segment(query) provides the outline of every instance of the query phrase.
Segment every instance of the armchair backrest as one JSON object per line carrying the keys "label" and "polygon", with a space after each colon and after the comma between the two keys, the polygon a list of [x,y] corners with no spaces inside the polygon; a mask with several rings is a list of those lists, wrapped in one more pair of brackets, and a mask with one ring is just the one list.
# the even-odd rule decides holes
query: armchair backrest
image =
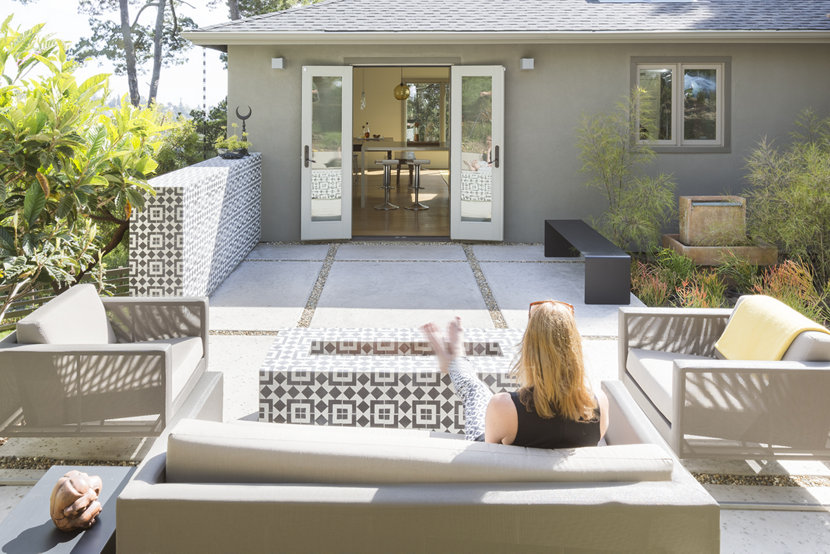
{"label": "armchair backrest", "polygon": [[16,333],[18,343],[50,344],[107,344],[116,342],[115,335],[109,322],[102,302],[94,286],[90,284],[81,284],[74,286],[51,300],[18,322]]}

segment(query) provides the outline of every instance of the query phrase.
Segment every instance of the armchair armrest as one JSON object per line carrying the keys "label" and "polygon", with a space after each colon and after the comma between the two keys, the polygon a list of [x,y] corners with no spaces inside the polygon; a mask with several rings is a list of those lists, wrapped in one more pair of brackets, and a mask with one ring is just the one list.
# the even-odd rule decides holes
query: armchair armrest
{"label": "armchair armrest", "polygon": [[[59,428],[69,425],[81,427],[86,423],[113,419],[158,415],[154,421],[131,427],[129,431],[146,437],[148,429],[157,434],[164,426],[172,411],[172,363],[171,346],[167,344],[46,345],[42,344],[24,344],[0,349],[0,379],[16,388],[15,396],[4,397],[4,402],[14,400],[15,405],[3,407],[2,413],[13,416],[0,423],[0,429],[23,419],[26,436],[33,436],[33,430],[43,429],[45,435],[76,434],[63,432]],[[14,434],[14,427],[8,427],[7,434]],[[94,424],[85,427],[98,427]]]}
{"label": "armchair armrest", "polygon": [[209,310],[208,297],[103,297],[102,300],[118,341],[127,343],[189,336],[202,338],[204,357],[207,365],[208,354]]}
{"label": "armchair armrest", "polygon": [[620,307],[619,311],[618,350],[620,379],[623,379],[626,369],[626,361],[629,349],[639,348],[705,356],[714,356],[714,344],[723,332],[732,310],[728,309],[700,308],[648,308]]}
{"label": "armchair armrest", "polygon": [[[809,454],[826,458],[830,452],[830,414],[826,408],[826,399],[830,386],[830,362],[690,360],[678,360],[673,365],[672,419],[670,444],[679,457],[707,455],[746,454],[760,450],[747,444],[761,444],[772,453]],[[715,451],[706,451],[706,438],[722,441]],[[732,446],[722,444],[724,440],[733,442]]]}

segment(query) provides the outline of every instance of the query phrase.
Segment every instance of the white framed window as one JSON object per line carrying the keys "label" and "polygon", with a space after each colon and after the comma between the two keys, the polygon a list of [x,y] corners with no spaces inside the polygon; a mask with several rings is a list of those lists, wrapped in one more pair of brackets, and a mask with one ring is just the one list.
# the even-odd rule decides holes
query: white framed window
{"label": "white framed window", "polygon": [[728,61],[689,60],[685,61],[674,60],[666,62],[654,60],[632,62],[633,85],[645,92],[639,100],[638,121],[642,140],[651,142],[659,152],[665,149],[674,151],[678,149],[722,151],[728,148],[728,87]]}

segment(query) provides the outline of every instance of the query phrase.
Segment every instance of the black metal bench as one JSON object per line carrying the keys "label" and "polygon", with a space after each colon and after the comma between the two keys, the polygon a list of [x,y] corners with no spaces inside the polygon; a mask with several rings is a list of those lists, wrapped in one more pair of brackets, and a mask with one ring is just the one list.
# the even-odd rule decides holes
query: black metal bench
{"label": "black metal bench", "polygon": [[544,253],[546,257],[585,257],[585,293],[584,300],[586,304],[621,304],[628,305],[630,301],[630,272],[631,260],[629,255],[608,240],[582,220],[545,220],[545,249]]}

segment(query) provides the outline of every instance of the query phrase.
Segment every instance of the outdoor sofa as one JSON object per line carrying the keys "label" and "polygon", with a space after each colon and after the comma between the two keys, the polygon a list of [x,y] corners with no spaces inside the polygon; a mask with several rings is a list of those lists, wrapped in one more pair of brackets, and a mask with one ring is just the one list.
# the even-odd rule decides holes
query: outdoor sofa
{"label": "outdoor sofa", "polygon": [[83,284],[71,287],[18,322],[16,331],[0,342],[0,436],[92,436],[103,435],[156,436],[176,417],[205,415],[222,420],[222,374],[206,371],[208,360],[208,303],[206,298],[100,298],[93,285]]}
{"label": "outdoor sofa", "polygon": [[[821,330],[776,329],[785,320],[804,323],[805,328],[823,329],[787,306],[769,297],[743,296],[733,309],[639,308],[621,307],[619,311],[619,377],[650,421],[680,458],[703,457],[744,459],[753,458],[830,458],[830,334]],[[768,308],[777,314],[749,314],[750,326],[745,332],[745,359],[726,359],[716,347],[723,344],[727,327],[744,302]],[[781,342],[780,356],[763,356],[770,342]]]}
{"label": "outdoor sofa", "polygon": [[216,423],[184,420],[159,437],[117,500],[117,552],[538,552],[717,552],[719,548],[719,507],[701,485],[678,463],[618,380],[602,383],[610,401],[610,423],[605,446],[560,450],[547,450],[453,440],[459,436],[413,430],[314,426],[250,422]]}

